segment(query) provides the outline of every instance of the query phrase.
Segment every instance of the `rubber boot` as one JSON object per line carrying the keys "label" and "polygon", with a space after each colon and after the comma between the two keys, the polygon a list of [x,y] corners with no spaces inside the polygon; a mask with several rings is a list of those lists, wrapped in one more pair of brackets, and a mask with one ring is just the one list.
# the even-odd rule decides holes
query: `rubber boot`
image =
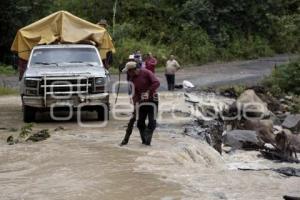
{"label": "rubber boot", "polygon": [[126,133],[123,140],[120,144],[120,146],[127,145],[128,143],[133,130],[135,119],[136,118],[132,117],[129,122],[126,130]]}
{"label": "rubber boot", "polygon": [[124,137],[124,138],[120,144],[120,146],[127,145],[129,141],[132,131],[132,128],[127,128],[126,133]]}
{"label": "rubber boot", "polygon": [[120,146],[123,146],[128,144],[128,141],[126,140],[124,138],[120,144]]}
{"label": "rubber boot", "polygon": [[146,144],[145,130],[146,129],[139,129],[140,135],[142,142],[142,144]]}
{"label": "rubber boot", "polygon": [[153,134],[154,131],[149,129],[150,128],[146,128],[144,132],[145,138],[145,145],[149,145],[150,147],[151,143]]}

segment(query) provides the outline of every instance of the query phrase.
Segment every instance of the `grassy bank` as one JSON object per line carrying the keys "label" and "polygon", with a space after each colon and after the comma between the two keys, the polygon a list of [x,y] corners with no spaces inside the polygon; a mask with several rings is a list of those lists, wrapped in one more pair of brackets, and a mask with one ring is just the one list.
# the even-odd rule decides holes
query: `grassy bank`
{"label": "grassy bank", "polygon": [[0,96],[11,95],[17,95],[19,93],[17,89],[13,88],[4,87],[0,86]]}

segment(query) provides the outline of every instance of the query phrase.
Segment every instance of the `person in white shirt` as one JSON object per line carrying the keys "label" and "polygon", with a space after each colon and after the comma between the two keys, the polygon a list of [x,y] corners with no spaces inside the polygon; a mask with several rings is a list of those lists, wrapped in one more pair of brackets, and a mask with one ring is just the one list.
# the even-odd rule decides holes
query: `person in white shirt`
{"label": "person in white shirt", "polygon": [[175,59],[174,55],[170,55],[170,57],[168,61],[167,60],[166,65],[165,74],[168,86],[168,90],[171,91],[173,91],[175,86],[175,73],[180,69],[180,65],[179,64]]}

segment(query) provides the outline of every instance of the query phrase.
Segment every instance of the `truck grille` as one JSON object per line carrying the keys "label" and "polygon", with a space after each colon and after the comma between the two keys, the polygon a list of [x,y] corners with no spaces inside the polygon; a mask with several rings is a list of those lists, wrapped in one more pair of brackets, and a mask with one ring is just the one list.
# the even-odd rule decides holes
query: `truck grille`
{"label": "truck grille", "polygon": [[45,96],[49,95],[62,96],[68,96],[74,94],[87,94],[92,92],[93,78],[81,77],[43,77],[42,81],[41,82],[39,90],[39,94]]}

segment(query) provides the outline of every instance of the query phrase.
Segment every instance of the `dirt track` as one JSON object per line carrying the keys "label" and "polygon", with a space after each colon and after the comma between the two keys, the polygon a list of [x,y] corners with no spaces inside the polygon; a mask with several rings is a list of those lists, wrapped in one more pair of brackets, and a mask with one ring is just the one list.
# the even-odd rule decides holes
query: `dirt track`
{"label": "dirt track", "polygon": [[[182,83],[183,80],[187,80],[191,81],[194,85],[199,86],[206,86],[227,84],[244,83],[248,83],[252,84],[262,79],[266,75],[270,74],[275,65],[279,65],[287,62],[291,59],[298,57],[295,55],[276,55],[278,56],[244,61],[238,61],[226,63],[213,63],[200,66],[188,67],[183,67],[176,75],[176,83]],[[8,77],[0,75],[0,86],[14,87],[17,88],[18,86],[18,78],[15,76]],[[163,73],[156,73],[161,82],[160,90],[164,92],[167,88],[166,81]],[[112,75],[111,77],[112,83],[118,81],[118,75]],[[124,92],[128,89],[125,87],[120,90]],[[125,75],[122,75],[122,80],[126,80]]]}

